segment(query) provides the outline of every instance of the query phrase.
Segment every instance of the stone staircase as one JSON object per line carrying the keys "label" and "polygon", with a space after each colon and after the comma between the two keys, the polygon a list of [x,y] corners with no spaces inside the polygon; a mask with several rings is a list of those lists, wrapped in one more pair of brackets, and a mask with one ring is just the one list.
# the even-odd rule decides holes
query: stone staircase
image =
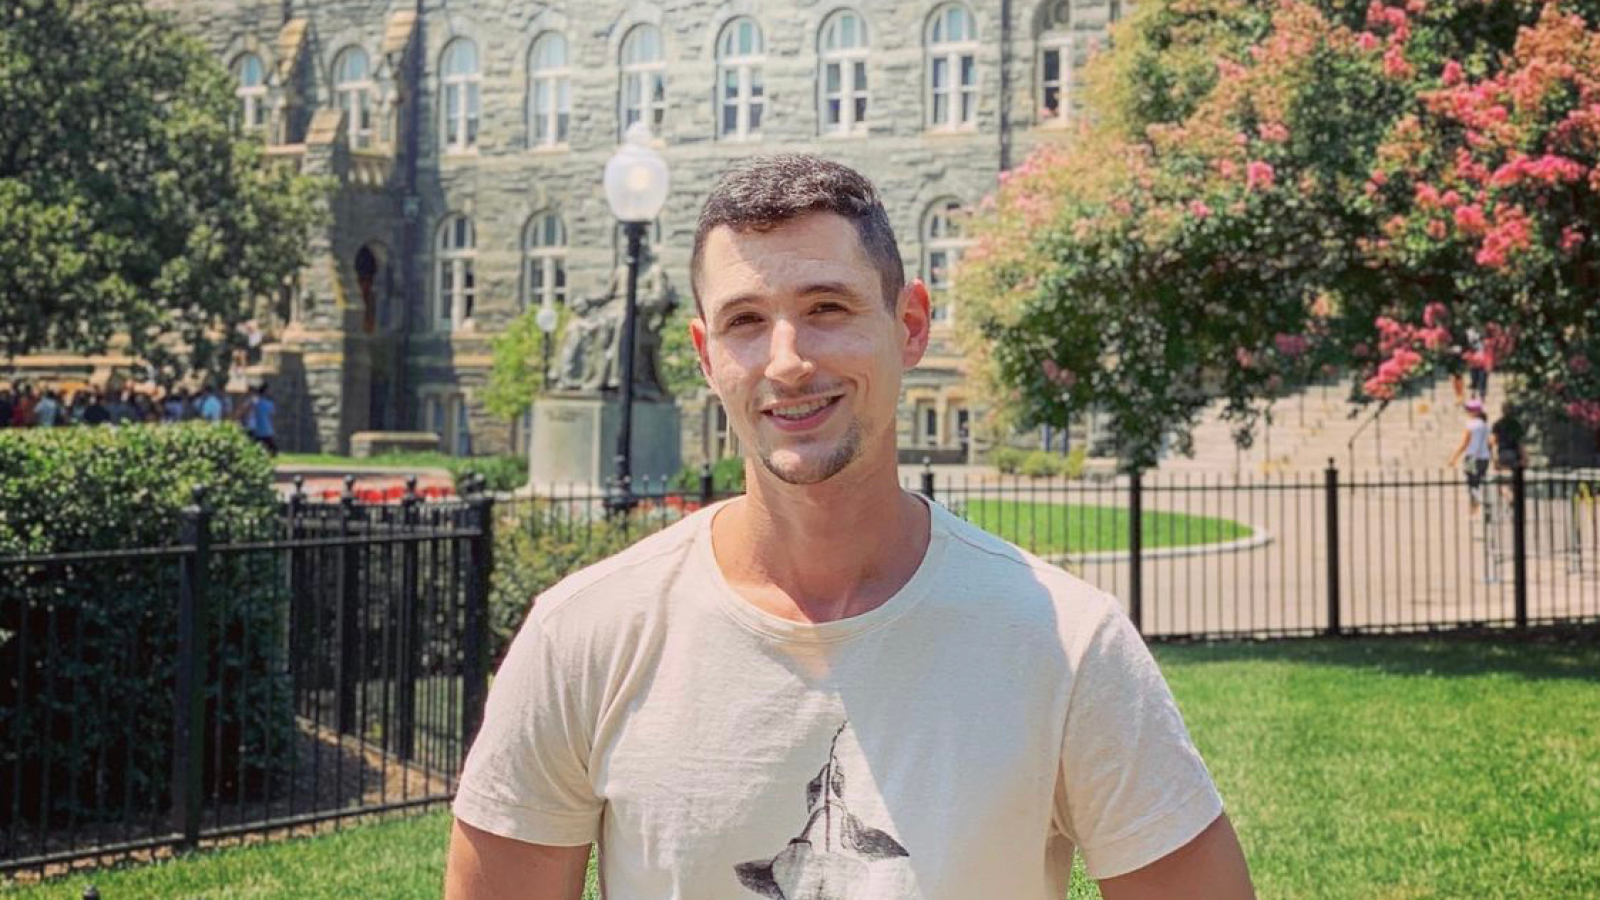
{"label": "stone staircase", "polygon": [[[1442,470],[1461,439],[1466,419],[1448,379],[1440,379],[1413,396],[1397,399],[1380,413],[1376,406],[1361,407],[1353,419],[1349,380],[1311,387],[1272,404],[1272,424],[1257,424],[1253,446],[1240,450],[1233,441],[1233,424],[1221,418],[1221,402],[1208,409],[1193,432],[1195,453],[1192,459],[1173,454],[1162,461],[1158,473],[1220,473],[1254,475],[1323,470],[1331,457],[1341,471],[1415,471]],[[1486,405],[1492,423],[1500,410],[1504,395],[1500,379],[1492,379]]]}

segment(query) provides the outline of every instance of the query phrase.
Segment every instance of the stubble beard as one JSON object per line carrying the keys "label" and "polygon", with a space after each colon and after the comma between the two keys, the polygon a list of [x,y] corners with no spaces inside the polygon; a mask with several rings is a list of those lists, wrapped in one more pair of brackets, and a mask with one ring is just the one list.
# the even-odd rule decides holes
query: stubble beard
{"label": "stubble beard", "polygon": [[816,467],[806,468],[803,463],[798,467],[784,469],[774,461],[771,451],[763,450],[758,457],[768,471],[783,482],[793,485],[804,485],[821,483],[842,471],[860,454],[863,441],[860,422],[852,422],[841,439],[830,454]]}

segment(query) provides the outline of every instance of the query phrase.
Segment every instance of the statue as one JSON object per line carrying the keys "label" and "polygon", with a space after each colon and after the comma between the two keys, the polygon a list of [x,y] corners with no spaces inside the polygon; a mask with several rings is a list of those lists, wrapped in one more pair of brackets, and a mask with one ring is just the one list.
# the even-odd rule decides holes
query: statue
{"label": "statue", "polygon": [[[627,265],[617,266],[603,295],[576,300],[571,307],[573,313],[561,344],[553,387],[559,391],[595,393],[619,390],[621,333],[625,314]],[[639,274],[636,298],[634,390],[636,400],[661,401],[668,397],[660,372],[661,329],[677,307],[677,295],[661,265],[653,262]]]}

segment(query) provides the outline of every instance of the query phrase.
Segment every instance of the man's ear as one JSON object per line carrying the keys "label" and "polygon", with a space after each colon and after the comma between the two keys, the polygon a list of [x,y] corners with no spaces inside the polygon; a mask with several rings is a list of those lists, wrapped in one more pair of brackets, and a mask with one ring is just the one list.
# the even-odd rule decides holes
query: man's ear
{"label": "man's ear", "polygon": [[695,316],[689,322],[690,336],[695,349],[702,374],[711,390],[716,393],[716,386],[712,378],[707,346],[707,326],[702,316]]}
{"label": "man's ear", "polygon": [[919,278],[907,283],[898,297],[895,312],[898,323],[905,331],[902,353],[903,366],[907,369],[913,368],[920,362],[928,346],[931,321],[931,299],[925,283]]}

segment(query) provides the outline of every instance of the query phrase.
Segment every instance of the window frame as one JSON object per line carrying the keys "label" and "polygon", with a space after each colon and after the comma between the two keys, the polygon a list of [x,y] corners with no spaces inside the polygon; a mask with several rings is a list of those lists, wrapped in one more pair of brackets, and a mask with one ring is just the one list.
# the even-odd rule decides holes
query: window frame
{"label": "window frame", "polygon": [[[717,39],[717,74],[713,90],[717,136],[719,140],[748,141],[761,139],[761,123],[767,109],[764,80],[765,52],[764,33],[753,16],[737,16],[725,23]],[[746,53],[731,45],[738,36],[736,30],[748,25],[754,35],[753,51]],[[730,73],[736,79],[734,96],[730,99],[726,93],[727,77]],[[735,125],[731,133],[727,128],[727,112],[732,107]]]}
{"label": "window frame", "polygon": [[[565,306],[567,299],[567,269],[568,234],[563,218],[552,208],[534,213],[524,225],[522,244],[523,249],[521,307],[523,311],[533,308],[536,300],[538,306]],[[558,243],[542,243],[541,239],[546,230],[545,226],[554,222]]]}
{"label": "window frame", "polygon": [[[1073,80],[1071,0],[1045,0],[1039,6],[1035,26],[1034,82],[1035,119],[1037,124],[1047,127],[1066,125],[1070,119]],[[1047,79],[1046,56],[1052,53],[1056,55],[1057,74],[1054,80]],[[1047,102],[1048,94],[1053,88],[1056,93],[1056,105],[1053,111]]]}
{"label": "window frame", "polygon": [[[267,69],[265,61],[260,55],[252,51],[246,51],[237,55],[231,68],[236,84],[234,95],[238,105],[236,109],[240,132],[247,134],[266,134],[268,121],[266,102],[267,98]],[[258,80],[247,83],[245,76],[245,67],[248,62],[254,62],[259,71]]]}
{"label": "window frame", "polygon": [[[362,46],[352,44],[341,49],[334,59],[332,85],[335,107],[347,111],[347,137],[352,148],[365,150],[375,142],[374,105],[376,84],[372,77],[371,57]],[[362,73],[360,78],[352,80],[343,80],[346,63],[358,54],[362,62]],[[351,105],[358,107],[352,114]]]}
{"label": "window frame", "polygon": [[[869,66],[871,42],[871,33],[865,17],[852,7],[834,10],[824,21],[818,33],[818,125],[820,134],[842,137],[866,135],[868,128],[868,119],[872,111]],[[829,46],[830,42],[843,43],[843,23],[847,18],[855,20],[859,33],[859,40],[851,46]],[[839,66],[837,92],[829,91],[829,67]],[[836,123],[830,121],[831,104],[838,101],[839,118]]]}
{"label": "window frame", "polygon": [[[472,323],[477,291],[475,269],[477,253],[475,237],[475,226],[469,216],[453,214],[444,218],[440,225],[435,243],[433,326],[435,331],[446,332],[467,328]],[[452,240],[452,236],[461,233],[457,223],[465,224],[464,240]]]}
{"label": "window frame", "polygon": [[[546,149],[568,147],[572,87],[569,46],[563,32],[548,29],[538,35],[530,47],[527,59],[527,89],[526,106],[528,147]],[[559,46],[559,61],[541,67],[536,61],[542,49],[553,45]],[[550,100],[549,109],[538,109],[540,96],[549,96]]]}
{"label": "window frame", "polygon": [[[481,116],[482,67],[476,43],[465,36],[452,39],[440,55],[439,86],[440,144],[442,155],[457,155],[474,153],[477,149]],[[471,72],[452,72],[454,54],[463,50],[471,54]],[[456,127],[456,134],[452,136],[452,126]]]}
{"label": "window frame", "polygon": [[[966,3],[950,2],[939,5],[926,21],[924,32],[925,63],[924,72],[924,94],[925,126],[929,131],[955,132],[976,130],[980,79],[977,55],[981,48],[976,17]],[[952,40],[947,36],[936,36],[936,32],[947,27],[949,18],[954,12],[965,16],[968,34],[959,40]],[[942,63],[947,74],[947,85],[941,89],[935,83],[935,74]],[[945,100],[943,120],[939,114],[939,101]],[[965,80],[969,70],[971,75],[970,83]],[[958,115],[958,111],[965,111],[966,115]]]}
{"label": "window frame", "polygon": [[[653,136],[660,137],[665,128],[667,107],[666,84],[666,56],[664,39],[661,28],[651,23],[646,22],[633,25],[624,36],[618,51],[619,78],[618,111],[619,134],[623,134],[634,121],[645,121]],[[653,34],[655,54],[652,58],[630,60],[630,53],[647,34]],[[636,106],[630,99],[629,92],[636,84],[638,88],[638,101]]]}
{"label": "window frame", "polygon": [[[967,206],[955,197],[943,197],[930,204],[924,216],[921,230],[922,246],[922,276],[931,296],[930,323],[936,326],[947,326],[955,321],[954,280],[960,259],[973,242],[966,234],[961,218],[967,211]],[[942,261],[943,278],[936,280],[934,260],[937,255]]]}

